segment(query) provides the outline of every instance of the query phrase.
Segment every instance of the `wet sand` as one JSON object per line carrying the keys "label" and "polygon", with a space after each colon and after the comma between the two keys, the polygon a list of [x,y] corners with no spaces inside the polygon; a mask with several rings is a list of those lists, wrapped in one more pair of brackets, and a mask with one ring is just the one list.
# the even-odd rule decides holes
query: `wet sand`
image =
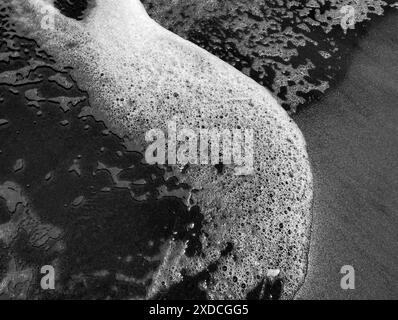
{"label": "wet sand", "polygon": [[[353,56],[352,62],[345,78],[336,89],[331,91],[322,100],[300,112],[294,118],[305,135],[315,177],[315,192],[312,236],[307,279],[295,298],[303,299],[398,299],[398,89],[398,12],[393,12],[370,31],[368,36],[362,40]],[[340,281],[343,276],[339,272],[343,265],[353,265],[356,273],[356,289],[345,291],[340,288]]]}

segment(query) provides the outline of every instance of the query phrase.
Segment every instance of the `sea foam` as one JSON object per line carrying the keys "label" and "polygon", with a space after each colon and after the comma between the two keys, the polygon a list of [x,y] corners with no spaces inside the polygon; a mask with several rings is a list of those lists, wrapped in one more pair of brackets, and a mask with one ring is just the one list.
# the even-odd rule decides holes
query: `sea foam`
{"label": "sea foam", "polygon": [[[14,11],[13,20],[25,35],[36,40],[42,48],[54,57],[59,65],[73,67],[72,74],[80,87],[89,93],[91,105],[101,114],[114,131],[144,148],[145,132],[153,128],[167,129],[167,122],[174,119],[180,127],[222,129],[249,128],[255,131],[255,146],[254,155],[255,175],[236,176],[232,165],[226,167],[221,175],[213,166],[192,166],[183,171],[174,168],[180,180],[192,186],[195,191],[195,200],[205,216],[201,241],[204,255],[190,258],[184,254],[184,243],[171,243],[165,250],[165,257],[147,292],[148,298],[180,281],[183,269],[187,275],[194,275],[216,261],[221,262],[217,270],[203,286],[210,298],[227,298],[242,299],[273,270],[279,269],[284,280],[283,298],[291,298],[305,278],[310,233],[312,194],[312,176],[303,136],[296,125],[266,89],[224,62],[200,48],[168,31],[149,18],[139,0],[98,0],[81,21],[65,17],[55,8],[50,0],[8,0]],[[49,14],[54,16],[54,28],[43,28],[43,21]],[[221,255],[228,246],[233,248],[227,255]]]}

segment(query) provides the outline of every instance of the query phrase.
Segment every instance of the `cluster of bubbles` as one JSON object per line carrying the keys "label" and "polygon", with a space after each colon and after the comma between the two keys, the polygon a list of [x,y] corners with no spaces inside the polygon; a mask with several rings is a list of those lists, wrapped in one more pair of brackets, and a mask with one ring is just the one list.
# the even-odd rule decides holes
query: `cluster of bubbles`
{"label": "cluster of bubbles", "polygon": [[[293,114],[297,108],[321,96],[333,83],[341,72],[345,70],[344,61],[352,49],[357,37],[356,30],[352,30],[346,35],[346,28],[351,29],[375,15],[381,15],[388,2],[380,0],[294,0],[249,0],[142,0],[150,16],[167,29],[196,44],[222,59],[272,91],[282,106]],[[352,12],[352,17],[346,15]]]}
{"label": "cluster of bubbles", "polygon": [[[220,170],[211,166],[191,166],[182,170],[173,167],[175,176],[183,183],[191,186],[193,200],[201,209],[204,219],[200,236],[202,252],[194,256],[186,254],[186,243],[171,241],[164,249],[163,261],[154,275],[147,296],[151,297],[178,284],[185,277],[193,277],[205,270],[214,269],[209,279],[199,282],[210,298],[227,298],[244,299],[272,270],[279,269],[284,279],[284,291],[282,297],[291,298],[305,278],[311,219],[312,179],[304,138],[296,125],[267,90],[251,79],[209,53],[161,27],[149,18],[140,2],[136,0],[119,0],[117,7],[112,0],[97,0],[96,5],[82,22],[65,17],[46,1],[28,1],[24,2],[9,0],[14,12],[12,19],[21,33],[36,40],[43,49],[54,57],[58,68],[73,67],[70,72],[81,89],[88,92],[91,106],[98,112],[111,130],[143,151],[145,132],[153,128],[165,129],[169,120],[176,120],[177,126],[213,129],[253,129],[255,133],[255,174],[248,176],[235,176],[233,164]],[[43,9],[56,15],[56,30],[44,30],[40,27]]]}

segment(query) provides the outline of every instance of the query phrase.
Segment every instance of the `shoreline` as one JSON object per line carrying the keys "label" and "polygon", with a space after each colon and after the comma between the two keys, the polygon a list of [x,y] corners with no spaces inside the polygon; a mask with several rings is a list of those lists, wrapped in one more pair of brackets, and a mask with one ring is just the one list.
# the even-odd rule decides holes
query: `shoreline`
{"label": "shoreline", "polygon": [[[343,80],[319,101],[303,109],[296,115],[292,116],[305,136],[315,178],[315,187],[312,230],[308,269],[306,279],[295,299],[384,299],[398,297],[398,260],[396,256],[398,249],[398,217],[396,213],[398,208],[398,170],[395,164],[398,157],[398,142],[397,135],[398,111],[397,106],[398,94],[398,37],[395,31],[398,27],[398,12],[387,14],[382,23],[377,23],[360,42],[351,59],[351,63]],[[340,281],[343,276],[339,269],[345,265],[352,265],[356,272],[356,290],[343,291],[340,287]]]}

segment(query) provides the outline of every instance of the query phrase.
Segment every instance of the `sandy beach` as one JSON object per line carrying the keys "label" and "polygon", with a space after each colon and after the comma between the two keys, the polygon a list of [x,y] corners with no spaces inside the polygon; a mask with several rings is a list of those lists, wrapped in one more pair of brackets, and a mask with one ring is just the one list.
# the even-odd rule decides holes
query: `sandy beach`
{"label": "sandy beach", "polygon": [[[315,177],[315,196],[313,212],[313,226],[307,278],[296,298],[301,299],[398,299],[398,168],[397,164],[398,152],[397,126],[398,120],[398,33],[398,14],[394,12],[369,31],[369,35],[360,42],[359,47],[353,55],[352,62],[344,80],[320,101],[293,117],[305,135]],[[356,284],[355,290],[342,290],[340,286],[341,275],[340,270],[343,265],[351,265],[355,268]]]}

